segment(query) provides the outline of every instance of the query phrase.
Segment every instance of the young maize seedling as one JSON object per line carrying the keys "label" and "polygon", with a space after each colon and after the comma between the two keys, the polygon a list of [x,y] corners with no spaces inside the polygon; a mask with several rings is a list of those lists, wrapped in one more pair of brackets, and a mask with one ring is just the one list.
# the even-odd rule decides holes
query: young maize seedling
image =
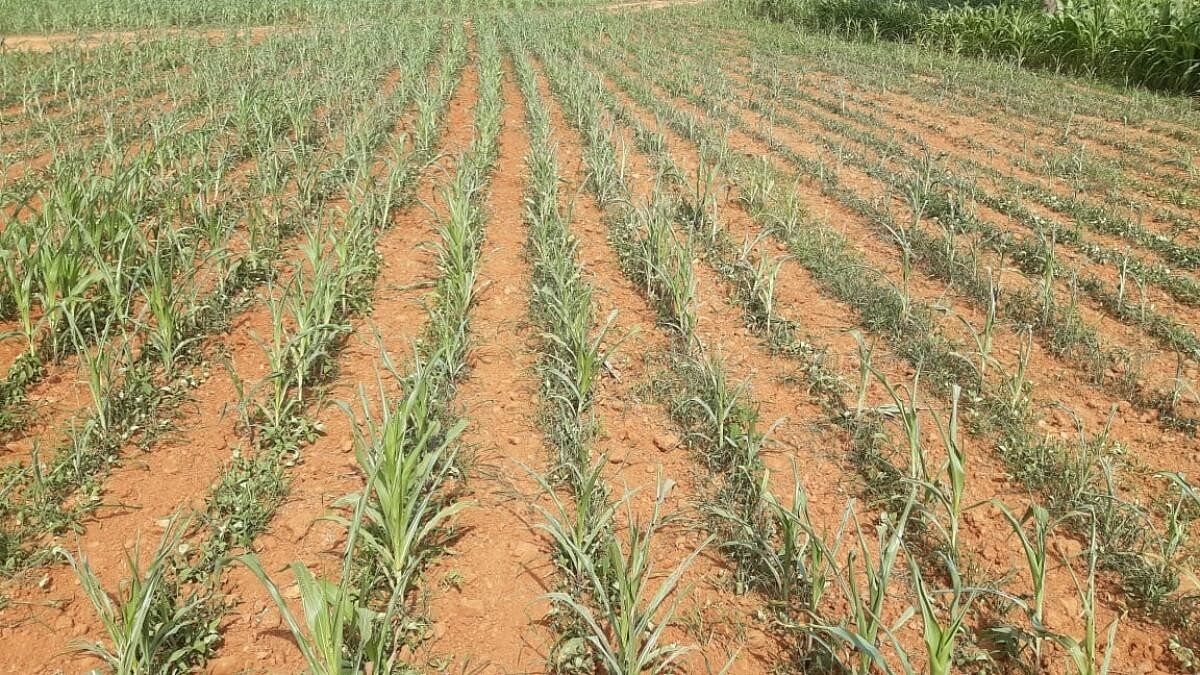
{"label": "young maize seedling", "polygon": [[1125,299],[1127,281],[1129,274],[1130,253],[1127,249],[1122,257],[1118,275],[1118,281],[1116,291],[1116,304],[1118,313],[1123,312]]}
{"label": "young maize seedling", "polygon": [[[409,589],[412,579],[439,544],[438,535],[469,503],[449,501],[444,489],[453,472],[458,438],[467,423],[461,420],[445,429],[437,418],[430,396],[432,369],[419,366],[407,382],[409,389],[397,406],[385,397],[382,403],[382,419],[374,419],[365,393],[361,393],[364,422],[356,424],[356,457],[362,471],[370,478],[365,492],[352,494],[337,501],[336,506],[363,504],[358,534],[387,575],[395,594],[403,597]],[[351,521],[335,516],[333,520],[350,527]]]}
{"label": "young maize seedling", "polygon": [[1080,301],[1082,290],[1080,286],[1078,271],[1073,270],[1067,285],[1068,291],[1067,304],[1062,310],[1065,315],[1070,316],[1078,316]]}
{"label": "young maize seedling", "polygon": [[248,568],[266,588],[303,656],[312,675],[349,675],[379,668],[388,671],[390,622],[401,594],[393,595],[386,612],[379,612],[366,606],[360,590],[353,587],[350,567],[353,557],[358,513],[351,525],[340,579],[336,583],[315,577],[303,564],[294,561],[290,566],[298,586],[305,625],[301,626],[277,586],[254,554],[240,556],[237,560]]}
{"label": "young maize seedling", "polygon": [[[909,479],[919,485],[926,485],[929,481],[929,472],[921,435],[921,428],[919,394],[919,384],[921,372],[918,367],[911,386],[903,385],[896,386],[890,383],[884,374],[872,368],[873,375],[883,386],[892,401],[892,405],[887,405],[876,408],[877,412],[888,415],[894,415],[899,418],[907,445],[909,457]],[[906,397],[901,397],[901,392],[906,393]]]}
{"label": "young maize seedling", "polygon": [[[322,166],[321,157],[309,147],[301,145],[288,139],[289,152],[296,158],[292,161],[292,167],[289,173],[293,177],[296,193],[296,199],[304,213],[312,213],[314,208],[330,195],[328,185],[333,181],[335,174]],[[286,182],[287,173],[283,178]],[[336,170],[343,169],[343,165]]]}
{"label": "young maize seedling", "polygon": [[1111,449],[1108,445],[1107,435],[1118,409],[1114,404],[1105,428],[1093,438],[1089,438],[1083,424],[1071,409],[1065,412],[1073,417],[1079,434],[1079,439],[1074,452],[1065,454],[1062,458],[1062,479],[1055,489],[1065,500],[1067,504],[1084,506],[1104,522],[1116,522],[1114,517],[1123,512],[1123,501],[1118,498],[1108,503],[1093,499],[1104,475],[1111,467]]}
{"label": "young maize seedling", "polygon": [[1154,475],[1167,480],[1178,492],[1179,496],[1169,510],[1168,520],[1184,526],[1200,516],[1200,489],[1190,483],[1184,474],[1177,472],[1159,472]]}
{"label": "young maize seedling", "polygon": [[869,388],[874,370],[872,363],[873,359],[874,343],[868,343],[864,335],[856,329],[850,332],[856,343],[858,352],[859,374],[854,419],[861,419],[866,406]]}
{"label": "young maize seedling", "polygon": [[[161,262],[161,257],[175,253],[148,252],[139,232],[131,225],[129,229],[117,237],[103,240],[89,240],[87,244],[89,248],[88,255],[92,258],[96,284],[102,292],[103,304],[105,310],[115,323],[123,325],[129,321],[132,308],[133,273],[128,268],[134,261],[146,258]],[[167,241],[173,235],[164,235],[161,239]],[[98,299],[91,302],[97,303]]]}
{"label": "young maize seedling", "polygon": [[958,200],[950,199],[945,202],[946,212],[940,215],[936,220],[942,235],[942,252],[950,267],[954,267],[957,263],[960,252],[958,245],[958,236],[960,232],[959,217],[957,211],[960,207]]}
{"label": "young maize seedling", "polygon": [[1165,536],[1155,538],[1156,548],[1153,567],[1157,569],[1159,578],[1157,584],[1162,590],[1148,595],[1152,597],[1164,596],[1177,589],[1180,572],[1177,571],[1177,565],[1181,552],[1185,550],[1190,526],[1197,516],[1200,505],[1200,492],[1180,472],[1157,472],[1154,477],[1166,479],[1178,495],[1166,509],[1165,517],[1166,523]]}
{"label": "young maize seedling", "polygon": [[[748,387],[744,382],[732,386],[727,379],[726,370],[719,356],[711,355],[702,360],[689,363],[688,374],[693,396],[677,405],[693,421],[691,432],[708,452],[708,464],[716,469],[743,472],[759,462],[758,455],[766,436],[757,429],[758,412],[744,404]],[[753,503],[758,499],[756,495],[743,503]]]}
{"label": "young maize seedling", "polygon": [[1127,392],[1132,396],[1141,389],[1145,365],[1149,357],[1145,352],[1134,352],[1121,348],[1116,351],[1111,360],[1112,366],[1117,372],[1116,386],[1122,391]]}
{"label": "young maize seedling", "polygon": [[595,142],[588,142],[583,151],[584,160],[588,170],[587,175],[588,186],[596,195],[601,206],[607,206],[619,200],[624,193],[624,179],[628,158],[627,154],[617,157],[609,140],[611,132],[606,128],[597,127],[590,133],[600,138]]}
{"label": "young maize seedling", "polygon": [[[1176,370],[1172,382],[1172,388],[1168,400],[1169,408],[1173,411],[1177,411],[1185,396],[1190,394],[1193,401],[1200,405],[1200,395],[1187,376],[1187,356],[1178,353]],[[1200,354],[1195,356],[1200,358]]]}
{"label": "young maize seedling", "polygon": [[207,655],[218,640],[217,626],[219,617],[212,611],[207,597],[193,590],[184,595],[179,580],[174,576],[172,560],[181,546],[181,540],[188,527],[188,521],[173,517],[148,565],[143,568],[137,545],[125,554],[130,575],[117,594],[107,592],[85,557],[76,557],[61,548],[57,550],[72,566],[85,593],[102,622],[110,644],[95,642],[78,642],[73,648],[99,658],[115,675],[153,675],[190,672]]}
{"label": "young maize seedling", "polygon": [[24,228],[10,226],[4,232],[4,250],[0,250],[0,265],[3,269],[4,277],[4,290],[16,313],[19,330],[15,332],[24,339],[26,353],[32,356],[38,352],[38,332],[45,319],[34,320],[33,313],[36,302],[36,282],[34,268],[22,262],[31,259],[34,244],[31,237],[13,234]]}
{"label": "young maize seedling", "polygon": [[196,305],[199,290],[193,282],[196,268],[189,268],[177,278],[174,270],[161,256],[153,256],[148,263],[147,279],[140,287],[145,303],[145,310],[154,320],[142,322],[146,329],[150,347],[158,358],[163,372],[169,379],[174,373],[176,365],[184,350],[191,344],[199,340],[201,336],[184,337],[183,332],[188,310]]}
{"label": "young maize seedling", "polygon": [[1041,305],[1041,319],[1043,324],[1052,325],[1054,321],[1055,298],[1054,285],[1059,266],[1056,250],[1057,240],[1057,229],[1052,229],[1049,234],[1039,234],[1044,252],[1042,263],[1042,275],[1040,291]]}
{"label": "young maize seedling", "polygon": [[[763,473],[760,504],[748,510],[720,505],[710,507],[710,513],[731,530],[719,546],[738,564],[737,570],[741,584],[763,593],[786,610],[799,604],[811,617],[815,617],[827,586],[829,561],[836,559],[837,543],[832,549],[813,524],[808,509],[808,500],[793,459],[794,487],[790,507],[781,502],[768,488],[769,477]],[[833,539],[840,543],[840,530]]]}
{"label": "young maize seedling", "polygon": [[[1041,648],[1044,637],[1041,631],[1044,624],[1044,609],[1046,597],[1046,581],[1048,566],[1048,541],[1054,529],[1063,519],[1051,519],[1048,511],[1039,505],[1031,504],[1020,518],[1003,503],[993,502],[1019,538],[1031,578],[1032,605],[1022,603],[1034,628],[1032,638],[1035,662],[1040,662]],[[1032,532],[1026,528],[1026,523],[1032,523]]]}
{"label": "young maize seedling", "polygon": [[951,392],[951,407],[948,421],[944,424],[936,411],[930,410],[946,451],[947,456],[942,472],[945,476],[945,482],[938,480],[926,481],[922,483],[926,498],[939,502],[946,511],[947,520],[944,525],[936,516],[928,519],[941,530],[946,540],[947,559],[957,559],[958,551],[958,538],[962,515],[970,507],[964,503],[967,468],[967,455],[959,437],[958,426],[961,389],[958,385],[953,385]]}
{"label": "young maize seedling", "polygon": [[436,147],[440,130],[441,104],[440,92],[423,80],[418,80],[414,85],[417,92],[415,96],[417,115],[413,134],[415,150],[422,155],[431,154]]}
{"label": "young maize seedling", "polygon": [[1139,293],[1138,300],[1138,320],[1140,324],[1145,325],[1149,314],[1153,308],[1152,301],[1149,290],[1149,282],[1145,279],[1139,276],[1135,276],[1134,279]]}
{"label": "young maize seedling", "polygon": [[908,323],[912,315],[912,309],[914,302],[910,289],[914,268],[914,252],[911,242],[909,232],[904,228],[885,225],[899,248],[901,255],[901,283],[896,289],[900,302],[899,324],[904,325]]}
{"label": "young maize seedling", "polygon": [[993,275],[989,274],[989,286],[987,308],[983,327],[978,329],[967,319],[961,315],[957,315],[959,320],[970,333],[976,346],[978,382],[981,391],[987,387],[987,371],[989,366],[996,361],[992,356],[997,315],[998,289]]}
{"label": "young maize seedling", "polygon": [[749,176],[739,181],[742,187],[738,199],[746,208],[749,213],[756,215],[766,210],[775,192],[775,172],[768,158],[760,157],[753,164]]}
{"label": "young maize seedling", "polygon": [[702,158],[696,171],[692,195],[681,202],[680,207],[682,217],[690,231],[699,234],[705,243],[711,245],[722,231],[717,214],[717,197],[714,188],[718,167]]}
{"label": "young maize seedling", "polygon": [[[858,655],[851,658],[853,665],[844,666],[858,675],[869,675],[875,667],[891,672],[879,644],[881,633],[890,636],[914,614],[911,608],[890,626],[884,624],[884,607],[890,582],[894,575],[897,558],[901,550],[909,516],[918,502],[915,491],[908,499],[898,515],[884,514],[876,529],[878,541],[874,553],[867,543],[857,516],[853,516],[858,546],[847,554],[845,565],[834,571],[833,576],[844,598],[849,605],[850,624],[836,625],[813,623],[800,626],[804,630],[825,635],[835,643]],[[897,648],[897,656],[907,663],[904,651]],[[865,577],[866,585],[865,592],[860,585],[859,576]],[[861,576],[856,562],[860,556],[862,560]]]}
{"label": "young maize seedling", "polygon": [[[801,226],[808,217],[808,211],[796,185],[790,190],[785,190],[781,196],[773,200],[768,216],[771,231],[777,233],[786,241],[794,239]],[[821,230],[821,236],[827,236],[831,233],[827,230]]]}
{"label": "young maize seedling", "polygon": [[258,401],[254,390],[246,392],[246,401],[251,401],[255,412],[249,417],[254,421],[249,429],[253,435],[260,430],[263,437],[269,441],[279,438],[287,427],[289,421],[299,414],[303,402],[292,394],[290,373],[291,363],[291,336],[287,321],[285,297],[287,290],[277,291],[274,284],[269,281],[264,301],[271,315],[272,334],[269,341],[260,343],[268,358],[269,375],[259,386],[270,386],[264,402]]}
{"label": "young maize seedling", "polygon": [[293,170],[297,177],[297,194],[303,194],[302,182],[306,176],[311,174],[310,161],[303,155],[298,152],[298,146],[289,144],[287,151],[273,152],[258,155],[259,169],[255,175],[256,191],[267,196],[282,193],[286,187],[289,175],[289,164],[295,166]]}
{"label": "young maize seedling", "polygon": [[56,360],[62,356],[62,337],[83,313],[83,308],[91,286],[99,280],[100,273],[85,266],[86,257],[67,247],[58,248],[58,244],[47,239],[41,242],[31,261],[37,271],[38,278],[35,288],[35,296],[43,312],[43,319],[46,323],[51,353]]}
{"label": "young maize seedling", "polygon": [[[934,197],[938,182],[935,163],[932,157],[926,152],[920,161],[916,173],[906,179],[903,183],[903,190],[912,218],[911,226],[916,227],[920,225]],[[906,237],[897,237],[898,243],[905,245]],[[897,236],[893,230],[893,237]]]}
{"label": "young maize seedling", "polygon": [[345,322],[346,310],[351,284],[361,271],[357,261],[339,260],[334,233],[311,230],[301,249],[308,260],[308,273],[303,266],[297,268],[291,284],[286,289],[282,299],[287,311],[288,334],[286,371],[282,383],[289,388],[294,388],[294,397],[303,401],[310,380],[316,377],[338,338],[349,330],[349,325]]}
{"label": "young maize seedling", "polygon": [[[956,643],[974,603],[981,593],[979,589],[965,587],[956,564],[950,556],[944,556],[945,567],[949,575],[951,584],[949,589],[939,592],[931,591],[923,577],[921,568],[914,556],[908,555],[908,562],[923,626],[923,636],[926,648],[927,668],[929,675],[949,675],[954,671]],[[950,598],[943,620],[935,599],[938,594],[948,594]]]}
{"label": "young maize seedling", "polygon": [[667,213],[660,207],[651,206],[637,209],[636,217],[645,235],[636,242],[636,259],[640,269],[637,274],[645,281],[647,295],[656,299],[668,320],[687,344],[691,345],[697,320],[692,305],[695,296],[696,282],[692,267],[692,254],[686,244],[677,238]]}
{"label": "young maize seedling", "polygon": [[1078,675],[1109,675],[1113,656],[1116,652],[1116,636],[1121,616],[1116,617],[1108,627],[1105,654],[1100,658],[1097,634],[1096,573],[1098,565],[1098,550],[1095,527],[1093,527],[1091,544],[1089,551],[1087,577],[1082,586],[1070,563],[1066,564],[1081,600],[1081,615],[1085,623],[1082,640],[1064,634],[1052,633],[1048,636],[1066,652],[1068,663]]}
{"label": "young maize seedling", "polygon": [[623,675],[669,672],[674,662],[688,650],[680,645],[662,642],[664,631],[670,623],[683,593],[679,587],[683,574],[709,542],[707,541],[689,555],[654,589],[650,585],[657,574],[652,563],[651,548],[663,521],[661,510],[671,486],[670,482],[660,482],[653,510],[648,521],[643,526],[630,513],[626,531],[627,543],[615,536],[609,538],[597,558],[583,561],[593,607],[566,593],[550,593],[550,599],[564,606],[581,620],[588,630],[587,641],[596,651],[602,668],[608,673]]}
{"label": "young maize seedling", "polygon": [[[765,232],[756,238],[745,243],[738,255],[738,264],[748,271],[751,280],[750,293],[754,307],[753,311],[765,324],[764,328],[768,335],[772,334],[773,323],[777,317],[777,299],[776,292],[779,274],[784,263],[790,258],[786,254],[773,258],[768,255],[765,249],[759,246],[763,238],[770,235]],[[751,255],[751,250],[758,246],[756,258]]]}
{"label": "young maize seedling", "polygon": [[601,457],[589,466],[566,466],[574,503],[565,501],[545,478],[530,472],[551,500],[553,510],[534,505],[546,522],[538,526],[553,538],[556,546],[556,561],[566,578],[570,589],[584,589],[589,583],[589,564],[603,555],[603,548],[613,537],[613,522],[617,510],[628,503],[629,492],[620,500],[610,503],[603,475],[607,457]]}
{"label": "young maize seedling", "polygon": [[1031,386],[1028,380],[1028,368],[1033,349],[1033,339],[1032,330],[1026,330],[1021,342],[1016,371],[1004,379],[1004,389],[1009,415],[1019,420],[1024,417],[1028,409],[1029,400],[1028,396]]}
{"label": "young maize seedling", "polygon": [[[476,263],[481,233],[478,228],[479,213],[474,197],[477,187],[473,185],[467,171],[460,171],[451,186],[446,189],[445,198],[448,212],[440,227],[441,240],[438,245],[438,265],[440,273],[437,290],[438,302],[434,324],[438,333],[432,340],[443,355],[445,365],[457,368],[465,362],[467,344],[466,333],[469,310],[476,296],[478,271]],[[455,373],[447,373],[448,377],[454,378]]]}
{"label": "young maize seedling", "polygon": [[809,513],[807,499],[798,505],[794,503],[791,512],[796,518],[796,523],[807,533],[807,557],[805,568],[808,573],[807,589],[808,593],[806,611],[810,621],[818,621],[821,615],[822,602],[832,582],[832,578],[837,572],[836,567],[845,533],[853,517],[855,506],[853,499],[848,503],[837,528],[833,533],[822,532],[817,529]]}
{"label": "young maize seedling", "polygon": [[[699,154],[705,163],[713,167],[715,173],[726,173],[731,170],[728,161],[731,152],[730,141],[731,127],[727,125],[713,137],[705,137],[700,143]],[[726,198],[728,197],[733,186],[726,182],[725,187]]]}
{"label": "young maize seedling", "polygon": [[113,426],[111,393],[116,385],[118,377],[132,362],[132,352],[128,335],[122,330],[119,336],[115,335],[118,329],[113,325],[111,317],[102,328],[95,326],[96,316],[91,314],[91,334],[99,337],[99,346],[89,347],[83,332],[77,324],[73,315],[68,315],[71,321],[70,332],[86,378],[93,405],[93,419],[102,433],[108,433]]}
{"label": "young maize seedling", "polygon": [[558,347],[553,356],[556,365],[548,368],[548,372],[560,382],[562,393],[555,395],[577,416],[582,415],[591,404],[593,390],[601,375],[604,366],[608,361],[617,345],[611,345],[607,351],[602,348],[618,312],[613,310],[599,329],[589,335],[590,327],[582,319],[591,318],[582,313],[571,313],[577,320],[569,320],[567,311],[558,314],[565,319],[558,324],[562,330],[546,335],[546,339]]}

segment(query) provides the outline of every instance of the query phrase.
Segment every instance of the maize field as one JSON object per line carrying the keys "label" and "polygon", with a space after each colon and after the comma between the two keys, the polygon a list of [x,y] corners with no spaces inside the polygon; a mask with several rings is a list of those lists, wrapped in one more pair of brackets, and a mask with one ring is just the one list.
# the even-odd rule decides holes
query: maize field
{"label": "maize field", "polygon": [[130,0],[39,5],[0,4],[0,230],[0,673],[489,673],[1200,674],[1200,113],[1190,99],[904,44],[861,40],[769,20],[744,0],[609,3],[567,0],[144,3]]}

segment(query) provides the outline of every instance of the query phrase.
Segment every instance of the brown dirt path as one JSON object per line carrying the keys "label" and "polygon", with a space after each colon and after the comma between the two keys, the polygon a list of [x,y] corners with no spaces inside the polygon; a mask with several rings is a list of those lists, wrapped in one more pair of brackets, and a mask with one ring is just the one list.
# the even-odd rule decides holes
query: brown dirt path
{"label": "brown dirt path", "polygon": [[[238,444],[235,409],[236,386],[226,371],[217,367],[202,386],[193,392],[193,402],[183,409],[188,421],[151,453],[127,461],[108,478],[101,499],[111,507],[100,508],[84,522],[85,532],[62,537],[62,545],[73,552],[82,552],[96,570],[105,588],[114,588],[126,573],[125,551],[140,542],[143,554],[151,552],[161,530],[157,524],[177,511],[202,511],[207,491]],[[67,653],[71,639],[100,637],[103,631],[70,566],[58,565],[35,573],[42,578],[34,585],[34,571],[10,581],[12,605],[0,614],[8,629],[1,637],[9,647],[0,666],[14,672],[51,672],[61,668],[81,671],[98,665],[96,661]],[[241,378],[259,380],[266,372],[265,356],[253,336],[270,334],[270,316],[265,307],[260,307],[239,318],[223,340],[228,349],[228,359]]]}
{"label": "brown dirt path", "polygon": [[[441,159],[426,171],[427,178],[418,187],[416,203],[398,215],[392,227],[377,244],[384,264],[378,277],[370,321],[358,322],[339,361],[339,374],[325,395],[328,401],[357,401],[359,385],[375,392],[382,348],[398,366],[406,362],[425,322],[424,294],[436,275],[433,246],[437,239],[436,225],[423,203],[444,214],[444,205],[439,185],[453,175],[454,158],[468,147],[474,131],[473,122],[479,75],[474,61],[469,61],[447,112]],[[294,580],[288,566],[293,562],[303,563],[320,578],[339,573],[344,545],[344,527],[323,519],[334,501],[360,488],[363,480],[354,457],[350,421],[341,410],[330,404],[316,415],[326,428],[322,437],[302,452],[302,461],[289,471],[292,480],[287,502],[281,506],[254,548],[264,568],[290,599],[293,613],[299,612],[299,600],[290,591]],[[262,584],[245,567],[235,566],[228,572],[221,589],[235,605],[222,623],[224,640],[208,667],[209,672],[239,672],[236,668],[248,668],[250,672],[293,673],[303,669],[302,657]],[[383,378],[394,396],[397,387]]]}
{"label": "brown dirt path", "polygon": [[[72,355],[60,362],[44,364],[45,374],[25,391],[21,411],[27,410],[27,426],[0,435],[0,465],[28,461],[33,447],[39,447],[41,460],[46,463],[52,459],[51,452],[67,439],[67,432],[74,425],[81,424],[90,412],[91,401],[87,381],[82,372],[78,356]],[[253,174],[260,169],[257,156],[251,155],[241,158],[221,175],[216,184],[229,187],[209,205],[217,208],[227,206],[249,213],[250,204],[247,195]],[[336,115],[359,114],[363,108],[341,110],[325,106],[314,115],[315,127],[328,129],[317,139],[321,152],[336,152],[344,141],[329,129]],[[218,281],[216,272],[217,259],[201,257],[195,280],[203,295]],[[206,150],[211,157],[231,148],[242,148],[241,140],[231,132],[218,135]],[[391,95],[399,84],[400,71],[393,71],[379,76],[380,95]],[[245,252],[244,226],[233,234],[223,255],[237,255]],[[0,362],[7,368],[21,348],[20,340],[13,339],[0,344],[0,354],[9,358]],[[137,326],[130,336],[136,344],[150,328],[153,318],[146,326]],[[161,220],[161,214],[156,212],[146,216],[146,227]],[[140,316],[142,309],[140,298],[130,313],[132,317]],[[277,196],[266,198],[276,204],[284,204],[283,199]],[[111,348],[110,344],[92,345],[91,350]],[[281,150],[282,133],[276,140],[275,152]],[[219,341],[206,335],[206,343]]]}
{"label": "brown dirt path", "polygon": [[[614,497],[630,493],[629,512],[644,520],[650,514],[659,479],[675,483],[665,503],[666,512],[677,518],[659,531],[652,552],[659,580],[705,541],[707,534],[696,511],[712,485],[712,477],[697,463],[662,403],[649,390],[667,361],[672,343],[640,289],[621,271],[608,238],[604,213],[590,194],[584,194],[585,171],[579,137],[566,120],[541,71],[537,82],[558,139],[557,154],[564,181],[563,195],[575,195],[567,209],[573,214],[572,231],[578,239],[579,264],[592,289],[597,318],[617,312],[606,347],[610,352],[610,375],[597,383],[595,409],[600,431],[592,447],[592,458],[607,457],[605,479]],[[730,674],[768,673],[788,657],[757,617],[760,600],[732,593],[731,569],[711,545],[684,574],[682,588],[686,590],[673,624],[665,633],[665,641],[699,647],[682,659],[682,672],[718,672],[736,653]],[[631,151],[629,169],[635,192],[643,198],[654,173],[641,157]],[[617,515],[623,531],[625,514]],[[628,136],[622,141],[632,150]]]}
{"label": "brown dirt path", "polygon": [[[737,307],[715,307],[711,315],[703,311],[707,305],[700,303],[701,333],[707,321],[715,325],[710,343],[735,356],[725,362],[731,373],[751,383],[765,421],[782,420],[772,435],[794,454],[804,468],[802,476],[816,512],[827,518],[838,514],[847,497],[839,491],[840,499],[829,499],[829,477],[848,470],[830,463],[835,457],[812,456],[790,438],[793,419],[810,423],[825,416],[811,402],[807,410],[799,403],[805,396],[779,384],[790,380],[780,372],[779,360],[762,355],[759,345],[738,336],[746,333],[735,320]],[[793,265],[780,277],[778,290],[783,316],[798,319],[806,336],[816,337],[816,344],[831,346],[846,379],[853,379],[854,347],[846,332],[857,326],[844,323],[854,313],[847,308],[834,312],[834,326],[827,327],[810,319],[821,316],[820,306],[841,304],[828,300],[803,269]],[[994,508],[989,505],[967,515],[963,530],[963,550],[989,579],[1001,579],[1023,568],[1022,553]],[[1007,470],[989,451],[990,438],[964,438],[970,458],[966,501],[976,503],[997,498],[1019,512],[1030,502],[1028,492],[1008,478]],[[1168,667],[1162,656],[1168,638],[1162,629],[1144,621],[1125,618],[1119,638],[1122,659],[1155,663],[1164,669]],[[1047,603],[1047,620],[1051,626],[1069,631],[1081,630],[1078,619],[1079,607],[1073,581],[1066,568],[1059,564],[1049,573],[1048,586],[1053,602]],[[759,236],[761,228],[750,222],[736,201],[737,190],[717,190],[726,196],[721,218],[735,238]],[[672,157],[688,172],[696,170],[696,148],[669,129],[661,129]],[[887,350],[880,344],[875,357],[893,382],[911,381],[912,367],[889,359]],[[933,420],[923,414],[929,462],[935,467],[941,460],[940,441],[933,432]],[[657,127],[651,116],[610,82],[606,82],[613,94],[648,126]],[[698,269],[698,297],[717,298],[716,291],[722,284],[711,279],[711,274]],[[1106,601],[1100,608],[1101,621],[1104,625],[1124,611],[1119,605]],[[778,459],[765,457],[782,489],[788,482]],[[733,144],[755,154],[768,152],[735,135],[730,137]],[[1059,537],[1056,546],[1065,551],[1078,551],[1080,546],[1069,537]],[[1010,586],[1018,589],[1029,579],[1018,571]],[[868,401],[882,403],[883,392],[876,385]],[[909,631],[904,640],[920,639]],[[829,447],[829,438],[816,447]],[[676,105],[689,106],[676,99]],[[999,529],[987,523],[1000,523]]]}
{"label": "brown dirt path", "polygon": [[[1107,337],[1120,336],[1115,344],[1119,346],[1136,345],[1135,352],[1141,354],[1143,371],[1150,386],[1159,388],[1168,386],[1175,373],[1175,360],[1157,348],[1155,341],[1137,328],[1119,322],[1089,302],[1083,302],[1079,308],[1086,321]],[[828,222],[834,223],[895,283],[900,284],[898,261],[894,246],[868,231],[861,219],[810,187],[800,186],[808,202],[834,208],[841,216]],[[747,128],[764,129],[779,141],[806,156],[821,158],[823,152],[807,135],[744,108],[735,107],[732,111],[742,117]],[[979,327],[979,313],[970,300],[959,297],[939,282],[918,276],[909,289],[936,307],[952,306],[954,314],[959,314]],[[1142,444],[1164,432],[1157,424],[1157,416],[1145,411],[1135,411],[1121,417],[1128,434],[1121,434],[1121,440]],[[1087,407],[1074,412],[1085,420],[1089,429],[1102,428],[1113,404],[1129,410],[1129,404],[1110,394],[1102,392],[1099,398],[1089,396]],[[860,195],[890,194],[878,181],[858,171],[842,166],[838,175]],[[1010,365],[1016,361],[1018,337],[1009,334],[998,339],[996,355]],[[1074,387],[1069,395],[1058,397],[1061,401],[1076,400],[1075,391],[1097,389],[1089,383],[1079,363],[1071,362]],[[1074,421],[1067,415],[1056,414],[1050,419],[1058,434],[1068,437],[1075,434]],[[949,313],[937,321],[961,341],[969,343],[969,337]],[[1007,267],[1004,277],[1005,285],[1031,286],[1032,282],[1016,270]],[[756,154],[771,155],[770,149],[763,144],[735,132],[730,136],[753,147]],[[1062,360],[1050,356],[1039,344],[1035,364],[1058,364]],[[889,205],[899,218],[907,218],[898,202],[892,200]],[[1070,296],[1064,280],[1056,284],[1060,298]],[[1032,372],[1052,372],[1062,366],[1049,366],[1047,370],[1037,365]],[[679,104],[696,113],[691,104],[679,100]],[[1178,435],[1168,430],[1165,434],[1179,441]],[[1063,383],[1052,381],[1046,385],[1052,387]],[[661,94],[661,88],[649,85]]]}
{"label": "brown dirt path", "polygon": [[537,331],[526,322],[531,276],[524,250],[528,229],[523,212],[523,198],[528,180],[524,162],[530,142],[524,119],[524,103],[512,77],[511,67],[506,67],[502,88],[504,107],[497,165],[487,205],[489,220],[482,246],[478,282],[481,291],[472,315],[473,348],[469,357],[470,375],[457,389],[454,404],[470,422],[461,439],[476,461],[467,484],[471,507],[456,520],[462,535],[453,545],[453,553],[439,560],[427,576],[440,590],[431,590],[428,608],[433,625],[433,639],[422,647],[434,657],[480,673],[542,673],[554,637],[542,621],[551,607],[544,597],[551,589],[554,568],[547,536],[535,527],[541,521],[534,504],[547,502],[529,471],[544,473],[549,453],[538,425],[538,380],[535,372]]}
{"label": "brown dirt path", "polygon": [[[203,512],[205,497],[234,453],[242,449],[237,416],[238,386],[229,369],[250,386],[268,375],[268,364],[260,342],[272,333],[269,308],[259,303],[235,318],[229,331],[208,339],[210,349],[220,343],[228,368],[212,363],[202,372],[203,382],[191,394],[191,400],[178,411],[180,419],[175,430],[148,453],[130,458],[106,479],[101,497],[105,505],[86,518],[82,533],[61,538],[61,545],[70,550],[83,552],[97,572],[105,588],[113,588],[125,577],[125,552],[140,541],[144,560],[151,552],[166,520],[175,513]],[[103,631],[86,597],[81,594],[74,572],[63,564],[30,572],[8,581],[4,588],[15,602],[0,613],[0,637],[26,648],[11,651],[12,659],[0,658],[0,668],[10,668],[14,672],[48,672],[96,667],[96,661],[70,653],[70,641],[79,637],[100,638]],[[391,92],[399,80],[389,76],[383,91]],[[298,260],[298,253],[289,245],[288,260]],[[36,576],[41,578],[38,584],[29,583]]]}

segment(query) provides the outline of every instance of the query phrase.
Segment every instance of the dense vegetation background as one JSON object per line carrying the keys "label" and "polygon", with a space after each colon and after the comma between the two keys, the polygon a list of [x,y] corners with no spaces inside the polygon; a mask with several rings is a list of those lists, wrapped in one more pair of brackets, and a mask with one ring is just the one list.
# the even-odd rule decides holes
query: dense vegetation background
{"label": "dense vegetation background", "polygon": [[955,52],[1010,60],[1019,64],[1097,76],[1111,81],[1126,82],[1154,88],[1193,93],[1200,91],[1200,4],[1192,0],[986,0],[974,2],[950,2],[946,0],[749,0],[758,13],[779,20],[793,21],[810,27],[838,31],[855,37],[912,41],[944,48]]}

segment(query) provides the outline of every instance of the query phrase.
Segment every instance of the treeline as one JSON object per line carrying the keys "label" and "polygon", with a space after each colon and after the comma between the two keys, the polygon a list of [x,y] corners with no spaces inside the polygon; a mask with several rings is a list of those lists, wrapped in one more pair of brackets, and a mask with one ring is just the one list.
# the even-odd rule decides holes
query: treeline
{"label": "treeline", "polygon": [[1139,85],[1154,89],[1195,94],[1200,92],[1200,1],[1187,0],[1027,0],[963,3],[929,0],[748,0],[757,13],[777,20],[792,21],[811,28],[839,32],[856,38],[897,40],[939,47],[956,53],[1000,59],[1024,66],[1092,76],[1112,82]]}

